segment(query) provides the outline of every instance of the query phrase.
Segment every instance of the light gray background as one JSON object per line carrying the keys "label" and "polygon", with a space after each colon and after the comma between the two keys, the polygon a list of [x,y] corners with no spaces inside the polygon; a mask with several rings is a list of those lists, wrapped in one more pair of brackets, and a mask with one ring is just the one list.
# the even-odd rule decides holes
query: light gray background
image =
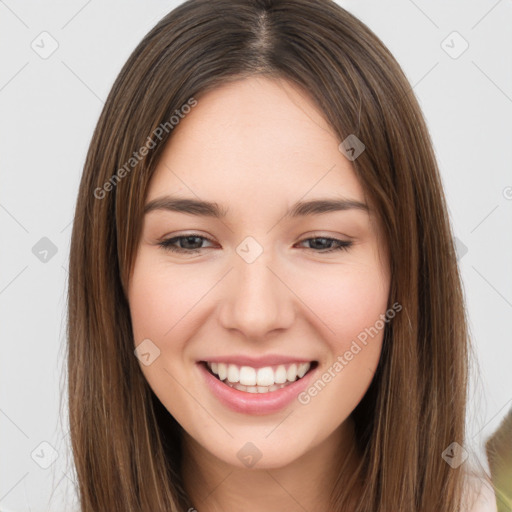
{"label": "light gray background", "polygon": [[[97,0],[37,1],[0,0],[0,53],[1,161],[0,220],[4,239],[0,256],[1,373],[0,404],[0,511],[71,511],[73,500],[73,473],[68,450],[65,398],[61,401],[68,253],[74,206],[85,154],[104,101],[125,60],[147,31],[179,2],[158,0]],[[423,108],[435,144],[459,249],[469,319],[481,370],[472,387],[467,450],[477,455],[486,437],[497,427],[512,403],[511,346],[512,285],[512,143],[512,0],[453,1],[409,0],[349,0],[338,2],[366,23],[386,44],[403,67]],[[31,249],[45,236],[58,248],[56,254],[43,263]],[[51,50],[52,38],[59,44],[55,52],[45,59],[32,49],[31,43],[41,52]],[[457,31],[470,47],[456,59],[452,57],[464,47],[453,31]],[[41,442],[52,444],[59,456],[47,470],[39,466],[52,462],[52,449]],[[39,36],[45,30],[52,36]]]}

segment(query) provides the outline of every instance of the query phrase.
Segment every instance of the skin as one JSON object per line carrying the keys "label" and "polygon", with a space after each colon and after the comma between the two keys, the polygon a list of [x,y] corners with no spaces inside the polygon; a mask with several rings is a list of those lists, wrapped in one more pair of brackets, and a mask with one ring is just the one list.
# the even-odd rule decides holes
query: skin
{"label": "skin", "polygon": [[[197,362],[215,356],[239,354],[254,356],[281,354],[318,361],[318,377],[348,350],[361,331],[371,326],[386,312],[390,282],[388,258],[379,223],[370,210],[353,209],[294,218],[283,217],[287,209],[298,200],[346,198],[369,204],[349,160],[337,149],[340,142],[308,95],[289,82],[259,77],[238,80],[197,97],[198,105],[176,126],[151,180],[146,202],[168,195],[213,201],[230,210],[224,220],[163,210],[153,210],[145,215],[143,230],[129,285],[129,297],[135,345],[148,338],[160,349],[160,355],[148,366],[140,365],[145,377],[159,399],[185,430],[183,475],[185,486],[199,512],[227,510],[266,511],[328,510],[328,499],[336,474],[336,464],[346,459],[350,471],[358,458],[346,456],[354,445],[353,423],[349,416],[364,395],[372,379],[381,354],[383,329],[305,406],[297,400],[275,414],[249,415],[232,411],[217,400],[204,383]],[[157,245],[161,240],[192,234],[211,238],[184,247],[201,248],[199,253],[174,253]],[[263,253],[249,265],[235,250],[248,235],[261,245]],[[263,455],[254,467],[246,468],[236,454],[250,440]],[[310,238],[328,237],[354,242],[348,250],[324,252],[337,244],[314,245]]]}

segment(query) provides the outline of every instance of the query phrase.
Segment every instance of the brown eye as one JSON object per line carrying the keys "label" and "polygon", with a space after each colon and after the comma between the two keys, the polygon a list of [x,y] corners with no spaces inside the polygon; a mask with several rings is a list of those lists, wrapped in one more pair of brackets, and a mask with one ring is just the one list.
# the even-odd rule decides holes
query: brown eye
{"label": "brown eye", "polygon": [[333,238],[323,237],[317,237],[313,238],[308,238],[299,243],[309,242],[312,241],[310,249],[321,253],[331,252],[339,250],[348,250],[353,244],[353,242],[341,240]]}
{"label": "brown eye", "polygon": [[166,250],[177,252],[188,253],[196,253],[205,247],[200,247],[205,240],[212,241],[207,238],[196,234],[192,234],[190,235],[186,235],[174,237],[166,240],[161,241],[158,245],[162,247]]}

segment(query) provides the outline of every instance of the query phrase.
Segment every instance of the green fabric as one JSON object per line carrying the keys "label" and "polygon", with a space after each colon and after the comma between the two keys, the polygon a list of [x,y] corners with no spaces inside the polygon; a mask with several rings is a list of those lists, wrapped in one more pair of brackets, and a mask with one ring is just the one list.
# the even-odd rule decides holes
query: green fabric
{"label": "green fabric", "polygon": [[491,477],[495,490],[498,512],[512,512],[512,408],[501,425],[489,439],[486,444],[486,449],[491,473]]}

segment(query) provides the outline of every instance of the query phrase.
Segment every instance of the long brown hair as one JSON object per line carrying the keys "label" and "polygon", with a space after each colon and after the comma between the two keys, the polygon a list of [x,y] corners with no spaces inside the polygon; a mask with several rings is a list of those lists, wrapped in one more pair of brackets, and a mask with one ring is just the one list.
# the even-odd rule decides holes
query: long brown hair
{"label": "long brown hair", "polygon": [[[184,511],[191,505],[181,481],[181,427],[165,409],[145,381],[136,358],[126,291],[138,244],[146,192],[159,157],[172,132],[171,115],[219,84],[259,74],[291,81],[309,93],[341,141],[352,133],[367,146],[352,165],[382,224],[390,255],[391,277],[389,304],[400,303],[403,310],[386,327],[380,364],[369,390],[354,412],[361,463],[350,481],[338,481],[332,495],[332,511],[342,510],[352,488],[363,483],[356,512],[408,511],[458,511],[463,479],[462,467],[452,469],[440,455],[453,441],[463,445],[466,402],[468,337],[461,284],[442,185],[428,130],[413,91],[399,65],[381,41],[364,24],[331,0],[187,0],[163,18],[146,36],[130,56],[113,85],[92,138],[81,180],[72,235],[69,272],[68,359],[70,430],[82,511]],[[151,140],[155,144],[146,152],[137,152]]]}

